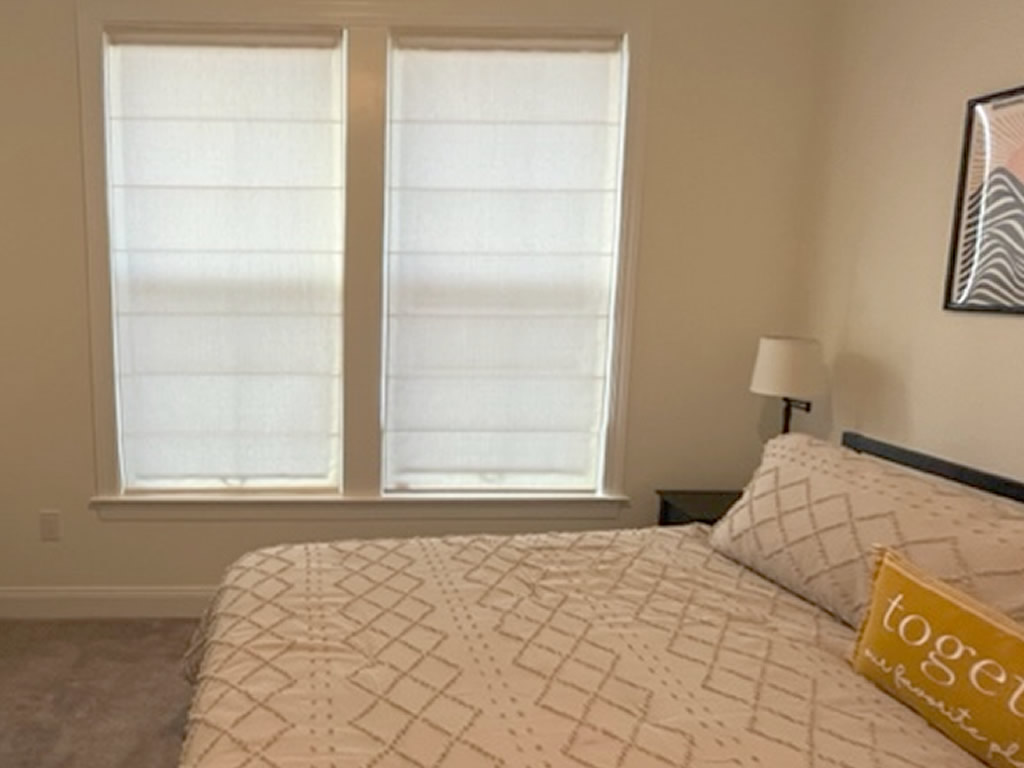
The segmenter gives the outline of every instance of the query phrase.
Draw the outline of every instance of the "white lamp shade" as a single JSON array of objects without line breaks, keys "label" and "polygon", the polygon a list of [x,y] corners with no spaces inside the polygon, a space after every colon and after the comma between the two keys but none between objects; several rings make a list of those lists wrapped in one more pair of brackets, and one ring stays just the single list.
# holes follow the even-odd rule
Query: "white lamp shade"
[{"label": "white lamp shade", "polygon": [[757,394],[807,400],[825,391],[828,382],[820,343],[814,339],[769,336],[760,338],[750,389]]}]

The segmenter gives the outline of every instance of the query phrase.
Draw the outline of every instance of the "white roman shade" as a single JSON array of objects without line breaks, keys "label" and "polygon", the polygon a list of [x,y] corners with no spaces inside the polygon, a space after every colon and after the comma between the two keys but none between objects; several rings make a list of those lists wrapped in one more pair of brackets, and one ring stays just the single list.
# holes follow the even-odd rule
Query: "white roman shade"
[{"label": "white roman shade", "polygon": [[340,483],[341,318],[343,217],[343,60],[340,40],[147,40],[114,38],[106,49],[108,190],[121,482],[125,489],[180,488],[335,487]]},{"label": "white roman shade", "polygon": [[616,282],[624,96],[624,57],[620,40],[574,41],[429,40],[399,37],[393,44],[390,72],[385,379],[383,482],[385,490],[594,491],[601,490]]}]

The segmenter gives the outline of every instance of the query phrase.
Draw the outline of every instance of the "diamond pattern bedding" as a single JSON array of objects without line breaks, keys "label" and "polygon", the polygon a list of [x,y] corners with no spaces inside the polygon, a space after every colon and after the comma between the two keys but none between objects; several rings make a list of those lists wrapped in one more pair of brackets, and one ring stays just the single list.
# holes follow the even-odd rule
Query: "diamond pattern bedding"
[{"label": "diamond pattern bedding", "polygon": [[952,767],[981,765],[914,714],[851,672],[847,660],[854,634],[827,614],[709,549],[707,527],[696,526],[585,533],[334,542],[269,548],[247,554],[230,568],[194,646],[196,689],[180,765],[192,768],[491,768],[625,768],[739,766]]}]

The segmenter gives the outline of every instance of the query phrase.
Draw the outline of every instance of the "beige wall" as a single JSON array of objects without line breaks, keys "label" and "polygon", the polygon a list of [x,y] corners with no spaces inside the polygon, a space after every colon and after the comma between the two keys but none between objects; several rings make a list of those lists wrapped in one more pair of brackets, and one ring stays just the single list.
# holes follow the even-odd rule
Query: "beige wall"
[{"label": "beige wall", "polygon": [[[629,398],[626,488],[634,507],[612,524],[641,526],[655,519],[654,487],[736,486],[744,481],[759,452],[758,418],[762,404],[745,390],[758,334],[793,329],[800,290],[791,277],[804,257],[805,235],[802,217],[810,171],[800,156],[811,140],[819,19],[813,0],[650,0],[655,8],[654,51]],[[244,549],[273,542],[328,537],[424,534],[454,531],[564,528],[574,524],[558,518],[484,523],[445,520],[333,522],[109,522],[86,507],[94,488],[86,267],[74,10],[73,0],[0,0],[0,384],[0,598],[13,587],[171,587],[214,583],[224,565]],[[59,544],[40,543],[37,514],[42,507],[62,510],[65,536]]]},{"label": "beige wall", "polygon": [[1024,317],[947,312],[941,309],[966,99],[1024,83],[1024,51],[1020,44],[1024,7],[1018,0],[858,0],[844,3],[836,24],[827,95],[822,104],[826,138],[818,207],[812,210],[817,226],[811,263],[813,271],[809,327],[824,338],[834,363],[833,410],[819,417],[818,430],[853,428],[904,445],[1016,477],[1024,475]]}]

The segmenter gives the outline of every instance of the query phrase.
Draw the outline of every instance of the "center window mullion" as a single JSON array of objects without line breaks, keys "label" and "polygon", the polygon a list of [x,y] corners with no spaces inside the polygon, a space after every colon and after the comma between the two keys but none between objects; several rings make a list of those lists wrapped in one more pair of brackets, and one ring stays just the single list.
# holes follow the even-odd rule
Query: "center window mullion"
[{"label": "center window mullion", "polygon": [[344,334],[344,494],[355,497],[376,497],[380,490],[380,402],[382,311],[382,256],[384,252],[384,175],[386,151],[386,84],[388,36],[384,27],[351,27],[347,36],[348,127],[346,188],[353,192],[346,195],[345,271],[344,300],[346,315]]}]

